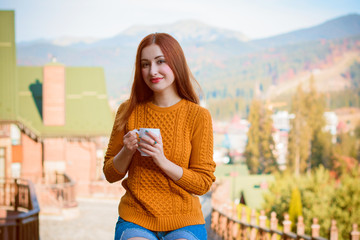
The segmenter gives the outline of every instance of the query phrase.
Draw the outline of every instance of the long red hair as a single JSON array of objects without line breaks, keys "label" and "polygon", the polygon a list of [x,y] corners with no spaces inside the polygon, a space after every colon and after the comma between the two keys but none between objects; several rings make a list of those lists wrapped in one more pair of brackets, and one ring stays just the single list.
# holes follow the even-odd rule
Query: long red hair
[{"label": "long red hair", "polygon": [[143,49],[151,44],[155,44],[159,46],[164,56],[167,63],[174,73],[177,92],[181,98],[188,100],[197,104],[199,104],[199,98],[194,88],[193,83],[198,87],[200,91],[200,86],[192,74],[188,66],[182,49],[179,43],[171,35],[164,33],[154,33],[143,38],[138,47],[136,56],[135,65],[134,81],[132,87],[130,97],[124,110],[118,114],[119,120],[118,119],[119,129],[123,129],[124,128],[129,117],[137,104],[149,101],[153,95],[153,91],[148,87],[143,79],[141,71],[141,54]]}]

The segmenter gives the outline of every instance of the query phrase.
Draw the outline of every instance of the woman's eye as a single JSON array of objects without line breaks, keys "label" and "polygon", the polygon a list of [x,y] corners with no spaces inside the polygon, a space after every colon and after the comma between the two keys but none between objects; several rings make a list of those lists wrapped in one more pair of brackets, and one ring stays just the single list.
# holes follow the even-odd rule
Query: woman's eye
[{"label": "woman's eye", "polygon": [[145,68],[149,66],[149,64],[147,63],[142,63],[142,67]]},{"label": "woman's eye", "polygon": [[166,62],[165,60],[158,60],[158,64],[162,64]]}]

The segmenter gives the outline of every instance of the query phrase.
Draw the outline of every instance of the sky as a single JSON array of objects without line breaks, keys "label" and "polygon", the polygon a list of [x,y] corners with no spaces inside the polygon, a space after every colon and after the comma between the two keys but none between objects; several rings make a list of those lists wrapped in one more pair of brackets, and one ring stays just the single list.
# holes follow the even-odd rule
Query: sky
[{"label": "sky", "polygon": [[15,10],[16,41],[21,42],[42,39],[54,39],[62,37],[91,38],[99,39],[112,37],[135,25],[161,25],[174,23],[181,20],[194,19],[210,25],[240,32],[250,39],[254,39],[267,37],[320,24],[330,19],[353,13],[360,14],[360,0],[354,0],[150,0],[38,0],[0,0],[0,10]]}]

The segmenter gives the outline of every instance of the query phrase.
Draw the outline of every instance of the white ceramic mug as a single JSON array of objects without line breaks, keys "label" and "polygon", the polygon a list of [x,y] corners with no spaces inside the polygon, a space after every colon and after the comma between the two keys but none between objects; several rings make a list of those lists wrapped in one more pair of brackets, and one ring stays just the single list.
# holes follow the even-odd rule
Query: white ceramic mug
[{"label": "white ceramic mug", "polygon": [[[151,132],[155,134],[159,137],[160,135],[160,129],[154,128],[141,128],[139,129],[134,129],[133,131],[137,133],[138,134],[140,138],[140,142],[145,142],[141,139],[148,134],[145,133],[147,132],[145,131]],[[138,150],[141,154],[141,156],[149,156],[149,155],[143,152],[138,148]],[[150,135],[149,137],[151,138]]]}]

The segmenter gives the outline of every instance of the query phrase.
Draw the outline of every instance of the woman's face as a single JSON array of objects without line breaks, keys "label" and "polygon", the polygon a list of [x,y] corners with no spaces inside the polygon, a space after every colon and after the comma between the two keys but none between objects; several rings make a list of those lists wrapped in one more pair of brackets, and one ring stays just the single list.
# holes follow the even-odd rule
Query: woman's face
[{"label": "woman's face", "polygon": [[167,63],[165,58],[159,46],[155,44],[151,44],[143,49],[141,53],[141,68],[142,76],[145,82],[150,89],[155,93],[162,93],[160,94],[169,93],[176,93],[176,87],[174,81],[175,77],[173,72]]}]

